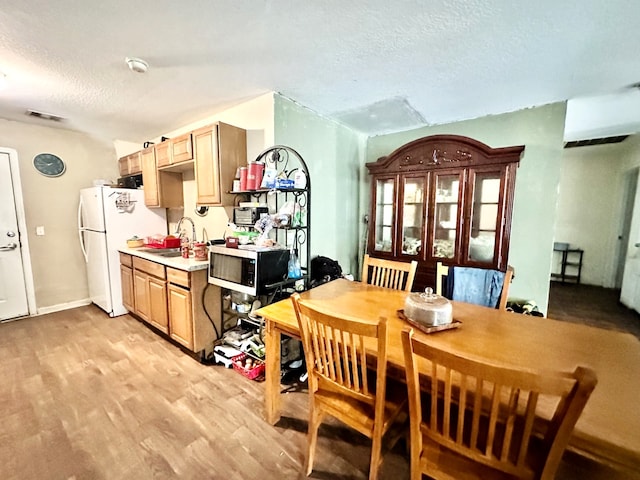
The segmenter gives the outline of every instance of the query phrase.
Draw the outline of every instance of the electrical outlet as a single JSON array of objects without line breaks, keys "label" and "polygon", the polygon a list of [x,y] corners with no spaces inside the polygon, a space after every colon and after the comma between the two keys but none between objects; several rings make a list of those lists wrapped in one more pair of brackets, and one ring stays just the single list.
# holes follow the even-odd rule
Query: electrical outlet
[{"label": "electrical outlet", "polygon": [[36,235],[39,236],[44,236],[45,234],[45,227],[43,226],[37,226],[36,229]]}]

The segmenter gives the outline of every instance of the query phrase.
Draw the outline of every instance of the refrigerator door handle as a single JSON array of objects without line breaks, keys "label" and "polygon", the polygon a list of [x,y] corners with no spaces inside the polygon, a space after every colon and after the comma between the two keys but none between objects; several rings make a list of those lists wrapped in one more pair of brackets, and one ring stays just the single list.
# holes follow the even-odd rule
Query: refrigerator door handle
[{"label": "refrigerator door handle", "polygon": [[82,226],[82,209],[83,205],[82,200],[81,196],[78,208],[78,231],[81,250],[85,259],[86,264],[88,261],[88,254],[85,247],[84,241],[84,237],[83,233],[84,229]]},{"label": "refrigerator door handle", "polygon": [[80,231],[83,227],[82,222],[82,213],[83,207],[82,196],[80,196],[79,202],[77,216],[77,220],[78,228]]}]

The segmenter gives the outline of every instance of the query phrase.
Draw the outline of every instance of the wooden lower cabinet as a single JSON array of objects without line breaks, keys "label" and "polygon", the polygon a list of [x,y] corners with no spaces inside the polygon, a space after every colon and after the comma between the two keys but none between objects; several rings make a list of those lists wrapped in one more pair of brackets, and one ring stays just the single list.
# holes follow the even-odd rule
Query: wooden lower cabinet
[{"label": "wooden lower cabinet", "polygon": [[134,256],[121,254],[121,272],[124,303],[128,310],[187,349],[196,352],[205,351],[210,352],[221,328],[220,287],[208,284],[206,269],[189,272],[177,269]]},{"label": "wooden lower cabinet", "polygon": [[178,342],[190,350],[194,350],[193,341],[193,326],[192,303],[191,292],[185,288],[171,284],[169,284],[168,289],[169,309],[171,321],[171,338]]},{"label": "wooden lower cabinet", "polygon": [[[214,341],[218,338],[217,332],[220,332],[222,320],[221,315],[221,295],[220,288],[207,282],[207,269],[189,272],[167,267],[168,292],[170,335],[172,339],[193,351],[210,350]],[[217,326],[213,327],[212,322]]]},{"label": "wooden lower cabinet", "polygon": [[142,271],[134,270],[133,276],[134,298],[135,306],[134,313],[145,321],[149,322],[150,312],[150,303],[148,285],[148,275]]},{"label": "wooden lower cabinet", "polygon": [[165,334],[169,334],[169,321],[167,305],[167,282],[153,277],[149,276],[148,280],[149,316],[148,322]]},{"label": "wooden lower cabinet", "polygon": [[127,310],[131,312],[135,310],[133,276],[132,261],[130,255],[121,254],[120,253],[121,264],[120,268],[122,291],[122,298],[123,304]]}]

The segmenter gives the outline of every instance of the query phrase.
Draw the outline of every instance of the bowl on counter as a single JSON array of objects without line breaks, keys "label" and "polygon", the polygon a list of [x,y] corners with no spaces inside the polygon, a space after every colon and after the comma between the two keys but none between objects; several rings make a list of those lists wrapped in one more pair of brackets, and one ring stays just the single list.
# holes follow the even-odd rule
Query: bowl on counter
[{"label": "bowl on counter", "polygon": [[143,246],[144,244],[144,240],[142,239],[130,239],[128,240],[127,241],[127,247],[130,248],[138,248]]}]

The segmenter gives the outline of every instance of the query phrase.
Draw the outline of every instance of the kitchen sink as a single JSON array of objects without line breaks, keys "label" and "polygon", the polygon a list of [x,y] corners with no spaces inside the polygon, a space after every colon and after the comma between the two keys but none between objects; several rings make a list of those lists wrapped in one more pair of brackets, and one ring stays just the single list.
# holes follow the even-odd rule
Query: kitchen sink
[{"label": "kitchen sink", "polygon": [[176,251],[175,251],[160,253],[157,255],[164,257],[177,257],[181,256],[181,254],[180,250]]},{"label": "kitchen sink", "polygon": [[180,248],[168,248],[164,249],[152,248],[141,248],[136,250],[140,252],[166,257],[171,257],[180,256],[181,252]]},{"label": "kitchen sink", "polygon": [[181,256],[181,248],[167,248],[163,249],[155,248],[139,248],[138,251],[146,253],[155,255],[156,256],[168,258],[177,257]]}]

